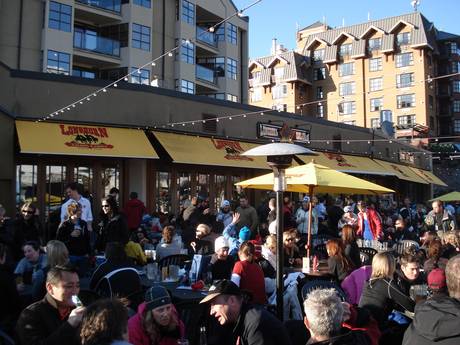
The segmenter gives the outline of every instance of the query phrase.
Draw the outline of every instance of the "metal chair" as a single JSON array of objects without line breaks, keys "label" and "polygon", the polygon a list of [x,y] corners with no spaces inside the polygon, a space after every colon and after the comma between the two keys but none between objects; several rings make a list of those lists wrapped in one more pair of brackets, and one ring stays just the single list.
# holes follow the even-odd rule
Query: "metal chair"
[{"label": "metal chair", "polygon": [[322,244],[316,245],[313,250],[313,254],[318,256],[320,260],[321,259],[325,259],[328,257],[326,248],[326,244],[324,243]]},{"label": "metal chair", "polygon": [[413,246],[417,250],[419,249],[419,245],[418,242],[411,240],[403,240],[399,242],[394,244],[393,249],[398,255],[402,255],[406,249]]},{"label": "metal chair", "polygon": [[362,265],[370,265],[372,261],[370,259],[368,254],[363,252],[360,252],[360,260]]},{"label": "metal chair", "polygon": [[158,265],[160,270],[161,270],[162,267],[167,267],[170,265],[177,265],[181,267],[182,268],[185,266],[186,262],[191,260],[191,259],[188,255],[182,254],[175,254],[177,255],[172,255],[164,257],[159,261]]},{"label": "metal chair", "polygon": [[360,253],[363,253],[367,255],[369,260],[369,264],[373,263],[372,262],[373,258],[378,252],[376,249],[368,247],[362,247],[360,248],[359,249]]},{"label": "metal chair", "polygon": [[313,280],[306,283],[305,284],[302,288],[301,295],[303,300],[305,300],[308,294],[311,292],[316,289],[328,289],[332,288],[336,290],[338,294],[342,301],[346,301],[347,297],[345,293],[342,288],[338,285],[336,283],[324,280]]}]

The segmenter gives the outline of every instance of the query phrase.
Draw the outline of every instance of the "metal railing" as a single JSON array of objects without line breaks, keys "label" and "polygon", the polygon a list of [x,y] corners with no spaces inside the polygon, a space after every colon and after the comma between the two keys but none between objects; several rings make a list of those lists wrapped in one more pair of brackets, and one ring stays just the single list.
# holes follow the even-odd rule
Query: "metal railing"
[{"label": "metal railing", "polygon": [[215,47],[217,47],[218,43],[217,42],[217,38],[215,34],[207,31],[206,29],[199,26],[197,26],[196,29],[196,39],[209,45]]},{"label": "metal railing", "polygon": [[80,49],[102,54],[107,55],[118,57],[120,56],[120,43],[119,41],[103,37],[98,35],[93,32],[88,32],[81,30],[75,29],[74,34],[74,47]]},{"label": "metal railing", "polygon": [[196,78],[200,79],[207,82],[214,84],[217,84],[217,79],[215,75],[215,71],[213,70],[200,65],[196,65]]},{"label": "metal railing", "polygon": [[112,11],[117,13],[121,13],[121,0],[77,0],[77,2],[90,6],[106,10]]}]

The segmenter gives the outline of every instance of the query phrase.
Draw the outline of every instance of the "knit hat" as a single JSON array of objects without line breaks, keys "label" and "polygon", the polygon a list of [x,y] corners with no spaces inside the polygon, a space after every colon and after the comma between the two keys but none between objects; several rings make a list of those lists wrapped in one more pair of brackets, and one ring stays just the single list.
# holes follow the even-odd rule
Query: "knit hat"
[{"label": "knit hat", "polygon": [[230,202],[227,200],[223,200],[221,204],[222,209],[224,207],[228,207],[230,206]]},{"label": "knit hat", "polygon": [[310,202],[310,198],[308,196],[304,196],[303,200],[302,201],[302,202],[309,203]]},{"label": "knit hat", "polygon": [[246,241],[250,239],[251,237],[251,230],[246,226],[244,226],[244,227],[240,229],[239,235],[239,239],[243,241]]},{"label": "knit hat", "polygon": [[220,237],[216,238],[214,245],[214,249],[216,253],[218,250],[227,247],[225,248],[229,248],[229,244],[227,240],[222,236],[218,236]]},{"label": "knit hat", "polygon": [[442,289],[446,287],[446,277],[445,272],[443,269],[439,268],[434,268],[429,274],[427,278],[428,287],[433,290],[438,290]]},{"label": "knit hat", "polygon": [[158,307],[172,303],[171,298],[167,290],[167,289],[160,285],[154,285],[145,293],[146,310],[152,310]]}]

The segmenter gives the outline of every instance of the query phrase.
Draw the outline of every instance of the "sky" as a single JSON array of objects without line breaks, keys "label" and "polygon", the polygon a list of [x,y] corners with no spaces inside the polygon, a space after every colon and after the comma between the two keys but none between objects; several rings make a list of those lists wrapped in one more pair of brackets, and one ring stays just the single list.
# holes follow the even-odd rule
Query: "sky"
[{"label": "sky", "polygon": [[[305,0],[263,0],[249,9],[244,13],[249,16],[249,57],[254,58],[270,54],[271,40],[277,38],[278,44],[282,44],[289,49],[295,49],[295,34],[298,28],[303,28],[317,21],[323,21],[324,16],[328,25],[334,27],[342,26],[343,20],[346,26],[366,22],[369,14],[371,20],[375,20],[412,12],[411,0],[325,0],[321,1]],[[419,11],[429,20],[434,23],[437,29],[460,35],[460,22],[458,14],[460,13],[460,0],[420,0]],[[254,0],[233,0],[234,4],[241,9],[256,1]]]}]

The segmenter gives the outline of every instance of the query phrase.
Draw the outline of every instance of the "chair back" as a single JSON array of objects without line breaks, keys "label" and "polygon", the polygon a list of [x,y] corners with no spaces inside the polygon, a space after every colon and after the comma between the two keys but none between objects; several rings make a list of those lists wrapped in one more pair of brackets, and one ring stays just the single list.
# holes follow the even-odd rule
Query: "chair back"
[{"label": "chair back", "polygon": [[83,305],[83,306],[87,306],[91,304],[101,298],[99,294],[96,292],[91,290],[81,289],[80,290],[78,296],[81,301]]},{"label": "chair back", "polygon": [[363,252],[360,252],[360,260],[362,265],[369,265],[373,262],[370,259],[369,255]]},{"label": "chair back", "polygon": [[313,254],[318,256],[320,260],[321,259],[325,259],[328,257],[326,248],[326,244],[324,243],[323,243],[315,246],[313,250]]},{"label": "chair back", "polygon": [[191,259],[188,255],[182,254],[175,254],[177,255],[172,255],[164,257],[160,260],[158,264],[160,270],[160,272],[162,267],[167,267],[170,265],[176,265],[181,267],[182,269],[185,265],[186,261],[192,260]]},{"label": "chair back", "polygon": [[379,252],[376,249],[368,247],[362,247],[360,248],[359,249],[360,253],[363,253],[367,255],[370,263],[372,263],[373,257]]},{"label": "chair back", "polygon": [[124,267],[115,270],[109,273],[99,280],[94,290],[101,296],[104,297],[111,298],[115,296],[122,297],[126,297],[138,291],[142,290],[142,286],[141,279],[136,269],[129,267]]},{"label": "chair back", "polygon": [[305,300],[308,294],[314,290],[319,289],[330,289],[332,288],[336,290],[338,294],[342,301],[346,301],[347,297],[345,293],[340,286],[335,283],[330,281],[320,280],[314,280],[307,282],[302,288],[301,295],[303,300]]},{"label": "chair back", "polygon": [[403,240],[396,243],[394,244],[393,249],[398,255],[402,255],[406,249],[412,246],[414,246],[418,251],[419,247],[419,246],[418,242],[411,240]]}]

